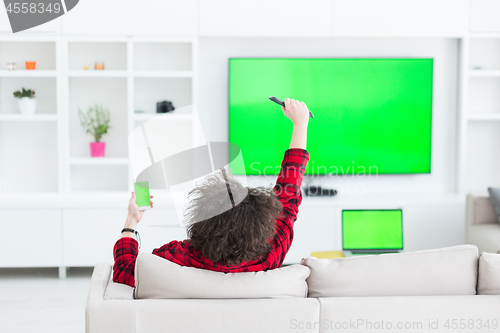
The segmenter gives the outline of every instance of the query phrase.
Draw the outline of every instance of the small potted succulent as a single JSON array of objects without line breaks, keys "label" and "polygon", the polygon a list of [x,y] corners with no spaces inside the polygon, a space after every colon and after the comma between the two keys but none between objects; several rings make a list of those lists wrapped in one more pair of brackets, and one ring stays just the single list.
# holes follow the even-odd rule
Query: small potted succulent
[{"label": "small potted succulent", "polygon": [[90,142],[91,157],[104,157],[105,153],[105,143],[101,141],[103,135],[108,133],[110,118],[109,110],[102,107],[103,106],[95,103],[94,107],[89,107],[85,113],[80,108],[78,112],[79,114],[80,122],[83,128],[86,132],[86,134],[91,134],[96,142]]},{"label": "small potted succulent", "polygon": [[19,109],[21,114],[30,115],[34,114],[36,110],[36,104],[35,91],[30,89],[26,90],[25,88],[22,88],[22,91],[16,91],[13,93],[14,97],[18,99],[18,103]]}]

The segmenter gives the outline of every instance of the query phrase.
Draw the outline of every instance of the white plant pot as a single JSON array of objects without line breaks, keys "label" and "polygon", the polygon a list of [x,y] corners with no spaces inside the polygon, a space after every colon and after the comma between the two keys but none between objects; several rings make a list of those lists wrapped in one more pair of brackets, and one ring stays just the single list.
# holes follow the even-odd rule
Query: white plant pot
[{"label": "white plant pot", "polygon": [[23,97],[18,99],[18,103],[19,109],[21,114],[27,115],[31,115],[35,113],[36,109],[36,98]]}]

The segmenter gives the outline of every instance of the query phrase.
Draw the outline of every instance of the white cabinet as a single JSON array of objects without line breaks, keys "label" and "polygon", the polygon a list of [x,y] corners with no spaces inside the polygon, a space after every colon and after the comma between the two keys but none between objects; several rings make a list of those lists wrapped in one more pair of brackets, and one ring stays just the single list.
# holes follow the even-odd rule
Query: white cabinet
[{"label": "white cabinet", "polygon": [[143,0],[139,1],[133,0],[85,0],[78,3],[77,7],[66,14],[62,18],[63,22],[62,29],[64,35],[136,35],[145,35],[152,36],[156,35],[167,36],[195,36],[198,30],[197,1],[193,0],[176,1],[172,0]]},{"label": "white cabinet", "polygon": [[329,36],[331,29],[331,0],[302,1],[298,0],[275,0],[271,1],[265,0],[243,1],[219,0],[200,0],[199,11],[200,36],[267,36],[271,37],[290,36]]},{"label": "white cabinet", "polygon": [[500,31],[500,21],[499,17],[500,13],[500,0],[470,0],[470,30],[476,32],[485,32]]},{"label": "white cabinet", "polygon": [[418,36],[451,37],[464,35],[467,28],[467,0],[461,0],[337,0],[333,0],[333,36]]},{"label": "white cabinet", "polygon": [[37,209],[33,210],[27,209],[4,209],[0,211],[0,230],[2,230],[2,239],[0,242],[0,267],[37,267],[60,266],[62,257],[61,246],[61,210]]},{"label": "white cabinet", "polygon": [[63,209],[63,266],[93,266],[100,262],[106,262],[113,263],[113,248],[114,244],[120,237],[120,232],[124,225],[128,210],[124,209]]}]

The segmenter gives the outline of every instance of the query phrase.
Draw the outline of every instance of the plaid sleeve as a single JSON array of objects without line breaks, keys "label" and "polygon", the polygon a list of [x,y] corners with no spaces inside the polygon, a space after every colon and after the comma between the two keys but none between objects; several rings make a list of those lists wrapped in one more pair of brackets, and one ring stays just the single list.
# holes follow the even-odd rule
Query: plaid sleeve
[{"label": "plaid sleeve", "polygon": [[134,272],[136,259],[138,255],[138,242],[133,238],[129,237],[120,238],[115,244],[114,251],[113,282],[122,283],[134,287],[135,283]]},{"label": "plaid sleeve", "polygon": [[285,256],[291,245],[293,238],[293,226],[297,218],[298,208],[302,201],[301,186],[307,163],[309,160],[309,154],[306,150],[300,149],[288,149],[285,154],[275,188],[276,194],[283,206],[283,211],[280,217],[276,221],[276,233],[272,241],[273,249],[271,254],[274,258],[273,268],[281,266]]}]

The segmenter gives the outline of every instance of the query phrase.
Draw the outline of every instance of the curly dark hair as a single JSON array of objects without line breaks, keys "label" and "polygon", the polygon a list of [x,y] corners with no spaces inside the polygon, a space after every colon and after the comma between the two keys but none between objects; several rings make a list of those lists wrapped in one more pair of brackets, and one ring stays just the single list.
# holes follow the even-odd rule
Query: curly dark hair
[{"label": "curly dark hair", "polygon": [[[270,240],[274,236],[276,225],[275,219],[282,213],[282,205],[272,189],[263,187],[246,188],[233,178],[221,170],[207,177],[190,192],[190,202],[186,208],[184,215],[189,225],[187,230],[189,241],[195,249],[201,251],[204,256],[216,263],[221,263],[228,267],[244,262],[262,258],[271,249]],[[228,188],[237,206],[228,206]],[[226,207],[223,213],[216,214],[221,211],[221,207]]]}]

